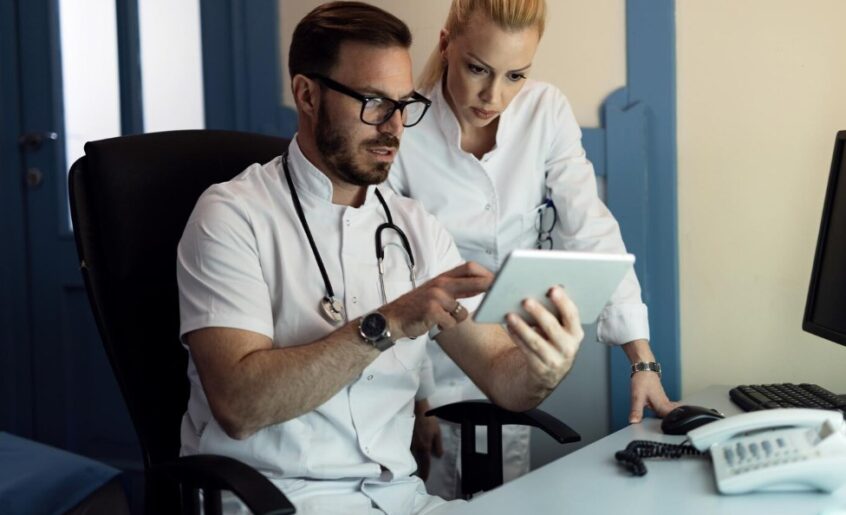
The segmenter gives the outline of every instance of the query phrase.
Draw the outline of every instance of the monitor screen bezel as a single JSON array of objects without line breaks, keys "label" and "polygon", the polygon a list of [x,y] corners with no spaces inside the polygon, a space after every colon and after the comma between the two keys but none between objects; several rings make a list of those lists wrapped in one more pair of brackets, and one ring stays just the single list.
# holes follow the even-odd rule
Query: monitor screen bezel
[{"label": "monitor screen bezel", "polygon": [[821,266],[823,250],[828,234],[835,192],[837,188],[838,180],[846,180],[846,177],[840,177],[841,167],[843,166],[844,152],[846,145],[846,129],[837,133],[827,187],[810,281],[802,326],[803,330],[842,345],[846,345],[846,333],[840,332],[814,322],[811,318],[814,310]]}]

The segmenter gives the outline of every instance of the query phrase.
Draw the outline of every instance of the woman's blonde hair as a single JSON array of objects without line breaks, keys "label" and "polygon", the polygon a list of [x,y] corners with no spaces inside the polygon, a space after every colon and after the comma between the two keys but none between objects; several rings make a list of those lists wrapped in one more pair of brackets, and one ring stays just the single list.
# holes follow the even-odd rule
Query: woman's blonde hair
[{"label": "woman's blonde hair", "polygon": [[[503,29],[513,31],[533,27],[538,29],[539,37],[543,34],[545,24],[546,10],[545,0],[453,0],[444,28],[449,33],[451,37],[459,34],[465,29],[470,18],[477,11],[485,13],[496,25]],[[418,88],[423,91],[431,90],[440,80],[446,68],[440,52],[440,45],[438,43],[430,56],[418,81]]]}]

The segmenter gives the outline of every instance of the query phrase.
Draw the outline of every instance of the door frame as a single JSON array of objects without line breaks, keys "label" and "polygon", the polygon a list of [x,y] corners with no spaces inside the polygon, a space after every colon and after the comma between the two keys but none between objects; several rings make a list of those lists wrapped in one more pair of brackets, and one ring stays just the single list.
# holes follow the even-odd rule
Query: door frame
[{"label": "door frame", "polygon": [[0,292],[0,389],[0,430],[9,431],[24,437],[31,436],[33,429],[31,350],[29,295],[27,274],[21,272],[27,268],[27,250],[24,182],[22,174],[23,166],[17,139],[22,132],[19,105],[20,101],[17,26],[17,1],[2,0],[0,4],[0,101],[0,229],[5,249],[0,255]]},{"label": "door frame", "polygon": [[[23,173],[25,166],[46,166],[38,152],[22,155],[17,138],[26,131],[53,130],[59,134],[59,140],[47,144],[64,147],[59,41],[46,37],[37,44],[50,45],[55,61],[50,63],[20,62],[21,9],[34,10],[58,28],[58,4],[52,0],[29,2],[22,6],[20,0],[0,0],[0,165],[0,226],[6,250],[0,254],[0,348],[0,428],[27,437],[34,437],[34,379],[35,353],[33,349],[30,267],[32,263],[27,235],[29,216],[49,216],[45,213],[27,213],[27,196]],[[277,21],[279,17],[277,0],[200,0],[203,46],[206,123],[208,128],[249,131],[291,136],[296,128],[296,114],[281,103],[281,66]],[[122,135],[143,132],[142,92],[139,23],[137,0],[116,0]],[[28,97],[50,100],[35,109],[52,111],[57,127],[30,127],[22,117],[21,81],[35,73],[38,91]],[[45,170],[45,180],[58,182],[57,193],[59,200],[68,196],[64,171],[70,166],[60,152],[59,158]],[[44,226],[70,237],[70,231],[50,221]],[[32,72],[33,66],[42,66],[52,70]]]}]

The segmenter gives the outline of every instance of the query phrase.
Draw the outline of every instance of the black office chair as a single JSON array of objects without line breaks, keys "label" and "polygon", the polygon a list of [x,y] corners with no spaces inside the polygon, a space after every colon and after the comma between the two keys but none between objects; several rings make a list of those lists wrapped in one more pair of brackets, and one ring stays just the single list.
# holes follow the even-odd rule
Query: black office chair
[{"label": "black office chair", "polygon": [[[461,449],[462,467],[461,472],[462,494],[468,499],[478,492],[490,490],[503,484],[502,441],[502,425],[520,425],[536,427],[542,430],[561,444],[581,441],[580,435],[564,423],[540,409],[534,409],[524,412],[512,412],[499,407],[486,400],[469,400],[438,407],[427,412],[426,416],[434,416],[461,425]],[[487,428],[487,446],[485,452],[476,452],[476,426],[483,426]]]},{"label": "black office chair", "polygon": [[181,505],[184,512],[195,513],[199,506],[199,490],[203,490],[206,513],[220,513],[220,490],[231,490],[255,513],[294,513],[294,509],[282,493],[260,473],[238,461],[220,456],[195,456],[179,458],[181,420],[186,410],[189,388],[187,377],[187,354],[179,342],[179,314],[176,275],[176,248],[198,196],[211,184],[228,180],[254,162],[267,162],[287,148],[288,140],[267,136],[218,131],[179,131],[116,138],[86,143],[84,156],[74,163],[69,175],[69,189],[76,244],[88,295],[101,338],[140,442],[145,468],[145,504],[147,513],[174,513]]},{"label": "black office chair", "polygon": [[[221,489],[235,492],[254,513],[294,513],[289,501],[262,474],[235,460],[219,456],[195,456],[179,458],[181,419],[186,410],[189,388],[186,372],[187,354],[179,342],[179,317],[176,275],[176,247],[198,196],[211,184],[227,181],[254,162],[267,162],[287,148],[287,139],[248,133],[197,130],[156,133],[88,142],[83,156],[71,168],[69,180],[72,219],[82,273],[99,332],[141,444],[145,468],[145,500],[148,513],[169,513],[182,503],[183,510],[193,514],[199,505],[198,489],[203,491],[207,513],[219,511]],[[579,435],[562,423],[535,413],[514,414],[484,402],[467,408],[451,405],[435,409],[444,418],[467,426],[468,443],[475,435],[472,425],[490,425],[492,452],[483,458],[465,457],[465,493],[490,489],[502,483],[501,446],[496,440],[501,424],[519,423],[539,426],[561,442],[579,441]],[[475,444],[464,445],[463,453],[474,452]]]}]

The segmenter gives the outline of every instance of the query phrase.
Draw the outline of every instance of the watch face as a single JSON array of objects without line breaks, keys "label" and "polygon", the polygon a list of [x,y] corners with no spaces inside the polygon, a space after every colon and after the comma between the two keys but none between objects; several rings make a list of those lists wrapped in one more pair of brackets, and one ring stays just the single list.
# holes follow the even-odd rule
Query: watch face
[{"label": "watch face", "polygon": [[386,329],[387,322],[384,316],[378,313],[371,313],[364,317],[361,323],[361,332],[368,338],[374,339],[382,336]]}]

